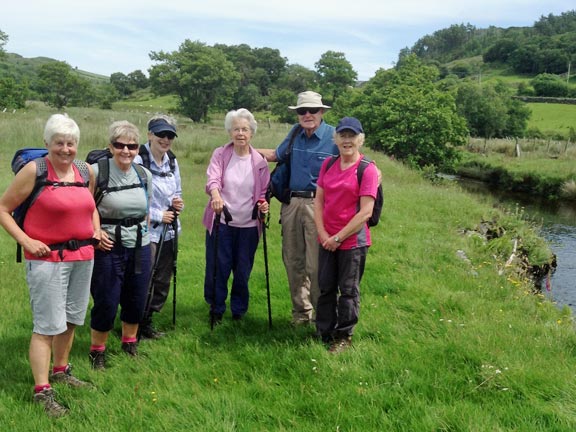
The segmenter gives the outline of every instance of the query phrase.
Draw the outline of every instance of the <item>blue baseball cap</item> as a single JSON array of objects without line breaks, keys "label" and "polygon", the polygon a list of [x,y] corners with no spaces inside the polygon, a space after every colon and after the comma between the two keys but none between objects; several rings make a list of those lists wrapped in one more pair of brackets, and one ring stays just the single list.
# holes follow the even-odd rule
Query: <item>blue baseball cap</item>
[{"label": "blue baseball cap", "polygon": [[156,134],[165,131],[174,133],[175,136],[177,136],[175,127],[167,122],[166,120],[162,119],[157,119],[153,121],[148,125],[149,132]]},{"label": "blue baseball cap", "polygon": [[345,130],[350,130],[357,134],[364,133],[363,128],[359,120],[353,117],[343,117],[339,122],[336,128],[336,132],[339,133]]}]

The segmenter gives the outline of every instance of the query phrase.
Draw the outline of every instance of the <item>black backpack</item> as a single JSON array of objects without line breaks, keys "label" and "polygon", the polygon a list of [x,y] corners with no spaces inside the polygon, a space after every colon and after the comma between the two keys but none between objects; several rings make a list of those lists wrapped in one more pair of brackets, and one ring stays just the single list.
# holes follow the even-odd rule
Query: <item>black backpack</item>
[{"label": "black backpack", "polygon": [[109,159],[112,155],[109,149],[96,149],[89,152],[86,158],[86,162],[90,164],[98,163],[98,175],[96,181],[94,196],[95,196],[96,205],[98,205],[106,194],[122,190],[140,187],[143,187],[147,194],[147,176],[141,165],[133,164],[139,178],[139,183],[136,183],[129,185],[110,187],[108,186],[109,176]]},{"label": "black backpack", "polygon": [[[375,200],[372,214],[367,222],[369,227],[375,226],[378,224],[381,214],[384,200],[383,193],[382,185],[380,183],[378,186],[376,199]],[[365,170],[368,165],[374,161],[363,155],[357,170],[357,178],[359,186],[361,185],[362,177]],[[332,166],[339,157],[338,155],[331,157],[326,167],[326,171]]]},{"label": "black backpack", "polygon": [[[46,186],[69,187],[89,187],[90,174],[88,166],[84,161],[78,160],[73,160],[82,177],[83,182],[56,182],[47,180],[48,172],[45,157],[48,153],[47,148],[21,148],[14,155],[11,164],[12,172],[16,174],[28,163],[34,160],[36,163],[36,177],[34,186],[32,191],[25,201],[18,206],[13,212],[13,218],[21,229],[23,229],[25,217],[29,209]],[[16,252],[17,258],[17,262],[21,262],[21,248],[18,243]]]},{"label": "black backpack", "polygon": [[167,172],[161,172],[151,169],[150,164],[151,166],[150,159],[150,154],[145,144],[141,144],[139,150],[139,155],[142,159],[142,163],[141,165],[148,169],[153,175],[163,177],[168,177],[172,175],[175,171],[176,163],[175,164],[176,156],[171,150],[168,150],[167,154],[169,158],[169,164],[170,170]]}]

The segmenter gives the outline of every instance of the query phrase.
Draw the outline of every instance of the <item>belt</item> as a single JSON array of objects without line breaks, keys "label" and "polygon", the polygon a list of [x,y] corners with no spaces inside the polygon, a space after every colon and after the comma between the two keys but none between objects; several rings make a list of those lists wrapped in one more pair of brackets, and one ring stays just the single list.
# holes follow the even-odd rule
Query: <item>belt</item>
[{"label": "belt", "polygon": [[314,198],[315,196],[315,191],[291,191],[290,195],[291,197],[302,198]]}]

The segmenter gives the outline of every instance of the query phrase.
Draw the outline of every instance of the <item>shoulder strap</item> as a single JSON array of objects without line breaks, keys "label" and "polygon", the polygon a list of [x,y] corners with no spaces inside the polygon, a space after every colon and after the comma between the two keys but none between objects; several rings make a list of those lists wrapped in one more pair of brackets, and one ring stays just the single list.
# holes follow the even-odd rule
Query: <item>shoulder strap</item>
[{"label": "shoulder strap", "polygon": [[299,123],[294,129],[292,132],[290,139],[285,155],[285,163],[289,164],[290,162],[291,164],[291,155],[294,141],[296,136],[301,132],[302,128],[302,127]]},{"label": "shoulder strap", "polygon": [[109,172],[109,158],[102,158],[97,161],[98,165],[98,174],[96,179],[95,198],[96,205],[98,206],[102,199],[108,188]]},{"label": "shoulder strap", "polygon": [[143,166],[149,169],[150,167],[150,156],[145,144],[141,144],[139,148],[139,156],[141,157]]},{"label": "shoulder strap", "polygon": [[141,165],[150,170],[153,175],[164,177],[170,174],[175,172],[175,163],[176,155],[170,150],[166,151],[169,158],[169,164],[170,170],[168,174],[165,172],[161,172],[151,169],[150,154],[145,144],[141,144],[139,150],[139,154],[142,160],[142,164]]},{"label": "shoulder strap", "polygon": [[87,187],[89,184],[90,178],[90,174],[89,170],[88,165],[87,163],[81,160],[76,159],[75,161],[74,159],[74,164],[77,168],[83,179]]},{"label": "shoulder strap", "polygon": [[357,170],[357,178],[359,186],[361,185],[362,177],[364,172],[366,168],[372,161],[371,159],[363,155]]}]

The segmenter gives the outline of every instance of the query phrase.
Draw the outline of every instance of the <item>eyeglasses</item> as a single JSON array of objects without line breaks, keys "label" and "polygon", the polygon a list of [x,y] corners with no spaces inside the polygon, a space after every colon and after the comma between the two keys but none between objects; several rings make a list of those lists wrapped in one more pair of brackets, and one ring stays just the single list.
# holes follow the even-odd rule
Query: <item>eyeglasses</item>
[{"label": "eyeglasses", "polygon": [[161,138],[166,138],[166,137],[171,140],[175,138],[176,134],[174,132],[166,131],[159,131],[161,132],[153,133],[156,137]]},{"label": "eyeglasses", "polygon": [[138,150],[139,146],[139,144],[138,143],[124,144],[126,143],[117,142],[113,142],[112,145],[115,149],[122,150],[126,147],[130,150],[133,151]]},{"label": "eyeglasses", "polygon": [[311,114],[315,114],[319,112],[321,108],[317,107],[313,108],[300,108],[296,109],[297,114],[303,116],[301,115],[305,115],[307,112]]}]

